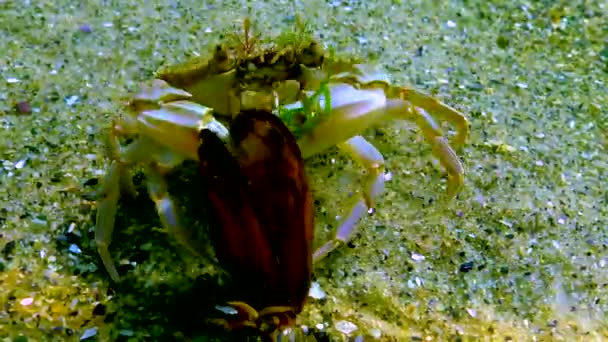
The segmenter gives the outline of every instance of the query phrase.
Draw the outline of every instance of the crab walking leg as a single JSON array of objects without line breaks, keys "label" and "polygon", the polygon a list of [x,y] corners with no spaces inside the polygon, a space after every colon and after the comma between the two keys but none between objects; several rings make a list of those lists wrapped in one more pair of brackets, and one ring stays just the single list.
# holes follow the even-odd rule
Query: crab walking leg
[{"label": "crab walking leg", "polygon": [[108,144],[110,160],[117,161],[117,176],[119,179],[120,197],[127,196],[134,199],[137,195],[137,192],[133,183],[128,167],[123,161],[126,159],[122,156],[124,154],[117,137],[123,133],[118,128],[119,126],[116,121],[112,121],[111,135]]},{"label": "crab walking leg", "polygon": [[102,189],[103,198],[98,202],[97,209],[96,222],[95,239],[98,252],[107,271],[115,282],[119,282],[120,278],[108,249],[110,244],[115,221],[117,207],[117,203],[120,197],[120,175],[121,173],[118,161],[114,160],[111,165],[102,182],[103,190]]},{"label": "crab walking leg", "polygon": [[347,217],[341,222],[334,237],[316,250],[313,255],[313,263],[317,262],[322,259],[329,253],[341,245],[349,242],[356,231],[357,223],[361,216],[366,212],[370,214],[375,211],[374,199],[382,193],[384,189],[384,159],[381,153],[370,143],[361,136],[355,136],[337,146],[348,154],[368,171],[363,192],[363,196],[358,198]]},{"label": "crab walking leg", "polygon": [[440,119],[449,123],[456,127],[456,135],[453,140],[456,146],[463,145],[468,137],[469,131],[469,122],[462,113],[446,104],[424,93],[411,88],[392,86],[386,75],[370,65],[361,64],[351,65],[351,69],[332,76],[332,79],[349,84],[357,84],[361,85],[363,89],[371,90],[382,89],[386,97],[390,99],[400,99],[407,102],[413,106],[422,108],[436,116]]},{"label": "crab walking leg", "polygon": [[[198,131],[205,128],[210,129],[224,140],[228,139],[229,134],[227,129],[213,117],[213,111],[209,108],[181,99],[190,95],[182,91],[171,88],[160,80],[155,86],[143,92],[131,103],[132,115],[120,121],[112,123],[111,134],[109,142],[109,155],[112,163],[102,183],[96,221],[96,244],[103,263],[112,279],[118,283],[119,277],[108,249],[113,232],[118,201],[122,195],[135,197],[136,193],[129,170],[133,164],[147,165],[148,191],[154,201],[164,228],[176,238],[178,242],[194,254],[199,255],[195,241],[190,239],[190,232],[181,226],[178,219],[178,209],[167,193],[167,186],[163,178],[165,171],[170,170],[187,159],[198,160],[196,153],[198,138]],[[123,148],[117,138],[122,135],[127,136],[137,135],[137,139]],[[166,103],[159,103],[158,98],[162,99],[174,102]]]},{"label": "crab walking leg", "polygon": [[109,246],[111,242],[114,227],[118,201],[123,194],[132,197],[136,197],[136,191],[126,165],[120,161],[122,152],[118,144],[116,126],[113,121],[111,132],[112,132],[108,142],[109,154],[112,161],[110,167],[102,181],[101,198],[98,202],[97,209],[96,220],[95,239],[98,252],[107,271],[115,282],[119,282],[120,278],[117,271],[109,250]]},{"label": "crab walking leg", "polygon": [[200,247],[192,237],[191,231],[183,227],[180,221],[180,212],[176,203],[169,195],[167,188],[167,184],[160,169],[154,163],[150,167],[146,168],[145,172],[147,180],[148,193],[155,204],[157,212],[159,216],[164,229],[170,234],[183,246],[190,252],[197,256],[201,256],[200,251]]},{"label": "crab walking leg", "polygon": [[447,198],[453,198],[460,192],[464,184],[464,169],[458,157],[450,146],[446,138],[441,136],[439,136],[434,138],[432,145],[432,152],[434,156],[438,158],[441,164],[446,168],[448,180],[447,181]]},{"label": "crab walking leg", "polygon": [[209,129],[223,139],[228,139],[229,133],[227,129],[213,117],[213,110],[209,108],[190,101],[181,100],[162,105],[159,109],[144,111],[139,119],[141,131],[149,131],[147,135],[131,145],[129,150],[123,154],[129,159],[142,162],[154,160],[146,170],[148,193],[154,202],[163,226],[178,242],[194,255],[201,256],[199,244],[192,237],[191,231],[183,227],[180,221],[180,212],[174,200],[169,196],[163,170],[169,170],[180,164],[185,159],[198,160],[196,153],[198,140],[198,132],[203,129]]},{"label": "crab walking leg", "polygon": [[452,124],[456,127],[456,135],[453,140],[453,144],[457,146],[463,145],[468,137],[469,133],[469,122],[463,114],[451,107],[430,96],[413,89],[407,88],[402,88],[397,90],[399,93],[399,99],[410,102],[413,106],[422,108],[427,111]]},{"label": "crab walking leg", "polygon": [[[459,146],[464,144],[469,134],[469,122],[463,114],[448,105],[443,103],[436,99],[414,89],[406,88],[394,88],[387,91],[393,93],[397,92],[400,100],[409,102],[412,106],[411,109],[403,112],[413,114],[413,119],[422,130],[426,140],[432,145],[432,150],[433,154],[441,163],[446,169],[448,178],[447,189],[447,197],[452,198],[462,189],[464,182],[464,169],[458,157],[449,144],[447,138],[444,137],[439,127],[427,112],[432,113],[442,119],[452,124],[456,127],[456,135],[453,140],[454,145]],[[416,113],[411,112],[412,107]]]},{"label": "crab walking leg", "polygon": [[[387,91],[391,95],[398,90],[379,88],[370,88],[358,89],[349,84],[338,83],[330,85],[330,98],[332,112],[311,131],[299,138],[298,142],[304,158],[311,156],[352,137],[374,124],[393,119],[398,119],[412,121],[419,126],[425,138],[431,145],[434,156],[438,159],[448,174],[447,197],[452,199],[462,187],[464,182],[464,169],[458,157],[448,143],[439,126],[435,121],[424,109],[413,106],[411,102],[400,98],[387,98]],[[468,125],[467,121],[462,115],[455,111],[451,114],[445,114],[451,111],[448,107],[431,98],[429,101],[434,101],[439,104],[428,105],[436,110],[435,106],[442,108],[445,117],[462,118],[461,126],[467,128],[463,135],[468,134]],[[322,94],[319,98],[319,108],[324,108],[325,98]],[[423,94],[416,96],[408,95],[420,101],[425,98]]]},{"label": "crab walking leg", "polygon": [[432,117],[423,108],[412,106],[409,102],[399,99],[387,99],[386,110],[394,117],[415,122],[420,129],[427,142],[431,145],[433,154],[440,162],[446,170],[448,179],[447,184],[447,199],[453,198],[462,189],[464,182],[464,169],[458,157],[449,144],[448,140],[443,134],[439,126]]}]

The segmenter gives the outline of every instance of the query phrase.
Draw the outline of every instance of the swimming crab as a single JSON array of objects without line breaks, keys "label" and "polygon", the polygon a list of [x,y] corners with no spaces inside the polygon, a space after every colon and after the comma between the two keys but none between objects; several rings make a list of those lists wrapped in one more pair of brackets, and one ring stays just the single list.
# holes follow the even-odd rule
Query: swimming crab
[{"label": "swimming crab", "polygon": [[[367,172],[360,198],[340,223],[333,238],[314,251],[312,258],[314,263],[352,238],[358,218],[375,210],[375,199],[382,193],[384,186],[384,158],[372,144],[359,134],[370,126],[392,119],[410,120],[417,124],[426,140],[432,147],[433,154],[447,171],[447,197],[454,197],[463,186],[464,168],[433,116],[455,125],[456,134],[452,140],[454,146],[462,145],[468,136],[468,121],[462,113],[432,97],[411,88],[391,85],[385,75],[370,66],[351,59],[339,59],[325,52],[319,43],[302,35],[290,33],[279,36],[266,45],[251,34],[251,23],[245,19],[243,35],[226,44],[215,47],[210,57],[197,57],[185,63],[162,69],[156,73],[154,80],[128,101],[124,118],[112,123],[110,134],[110,166],[102,181],[102,197],[97,203],[96,244],[103,263],[113,280],[120,280],[109,250],[118,201],[122,194],[134,194],[134,189],[129,172],[133,165],[143,166],[147,187],[164,227],[180,243],[195,254],[200,252],[188,230],[181,224],[178,206],[169,194],[164,176],[185,160],[198,161],[199,133],[206,129],[225,142],[231,139],[227,124],[242,111],[257,110],[270,111],[281,118],[293,133],[304,159],[335,146],[355,159]],[[132,138],[128,146],[122,143],[124,137]]]}]

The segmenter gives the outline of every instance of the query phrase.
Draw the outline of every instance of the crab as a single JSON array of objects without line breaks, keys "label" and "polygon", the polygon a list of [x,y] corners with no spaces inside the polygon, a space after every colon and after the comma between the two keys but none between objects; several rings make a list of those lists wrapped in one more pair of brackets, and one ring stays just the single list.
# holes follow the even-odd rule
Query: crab
[{"label": "crab", "polygon": [[[313,252],[313,264],[353,238],[359,218],[376,210],[375,201],[384,189],[384,159],[381,153],[360,134],[369,127],[388,120],[401,119],[415,122],[447,174],[447,198],[453,198],[464,185],[464,168],[434,117],[454,125],[456,133],[451,144],[457,146],[464,144],[468,135],[468,121],[462,113],[437,99],[411,88],[392,85],[385,74],[370,66],[352,59],[339,59],[323,50],[321,45],[304,34],[288,32],[265,44],[251,34],[251,23],[247,18],[244,22],[244,36],[237,35],[227,44],[216,46],[210,57],[196,57],[187,62],[159,70],[152,81],[128,101],[124,118],[113,122],[110,131],[110,166],[102,181],[102,196],[97,205],[96,244],[104,266],[114,281],[120,280],[109,250],[118,201],[122,194],[134,195],[135,191],[130,176],[130,168],[135,165],[141,166],[146,176],[148,193],[155,204],[163,226],[182,245],[196,255],[201,249],[181,222],[179,207],[169,194],[164,175],[186,160],[198,161],[199,133],[203,130],[211,131],[224,142],[230,139],[228,123],[241,112],[249,110],[271,111],[282,119],[295,136],[303,159],[308,158],[334,146],[349,155],[367,171],[363,188],[358,199],[339,224],[333,237]],[[125,136],[133,139],[127,146],[121,143]]]}]

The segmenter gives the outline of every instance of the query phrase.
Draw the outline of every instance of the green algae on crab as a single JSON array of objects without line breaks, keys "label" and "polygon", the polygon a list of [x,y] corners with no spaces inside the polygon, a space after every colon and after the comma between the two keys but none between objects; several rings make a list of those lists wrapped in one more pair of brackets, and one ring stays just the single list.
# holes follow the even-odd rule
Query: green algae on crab
[{"label": "green algae on crab", "polygon": [[[467,168],[465,191],[452,203],[440,203],[436,199],[442,190],[441,173],[410,124],[390,123],[365,133],[385,156],[392,178],[374,216],[360,222],[360,237],[324,262],[315,277],[326,296],[310,302],[301,316],[302,324],[338,340],[359,335],[379,340],[482,338],[519,340],[538,339],[606,339],[606,230],[608,213],[603,183],[608,168],[605,125],[607,96],[605,67],[606,7],[598,2],[547,3],[513,2],[313,2],[299,9],[322,40],[337,51],[376,57],[396,83],[409,84],[433,94],[469,115],[472,138],[461,154]],[[0,334],[38,339],[75,340],[95,326],[99,341],[108,336],[140,341],[169,332],[179,340],[181,335],[164,320],[163,296],[185,292],[187,267],[157,227],[152,210],[123,209],[123,229],[114,249],[132,276],[134,290],[127,297],[112,289],[103,270],[76,265],[101,265],[88,241],[93,217],[79,212],[84,202],[77,193],[63,191],[97,176],[106,166],[102,145],[107,124],[121,110],[116,99],[150,76],[160,66],[184,60],[183,56],[206,50],[221,39],[218,32],[231,27],[243,3],[198,2],[139,4],[127,1],[107,7],[62,2],[0,5],[0,26],[6,34],[0,40],[0,122],[0,249],[17,240],[13,260],[2,257],[0,303],[14,303],[0,306]],[[307,163],[316,195],[319,242],[328,236],[359,174],[348,159],[333,150]],[[273,2],[252,2],[256,21],[278,32],[290,25],[294,10]],[[51,241],[68,230],[73,222],[74,241],[82,250],[77,264],[65,245],[57,246]],[[44,315],[47,302],[68,308],[75,298],[83,309],[73,316],[58,309],[57,317]],[[26,99],[32,106],[31,115],[14,116],[13,105]],[[89,314],[99,301],[108,308],[102,322]],[[63,296],[39,290],[56,282]],[[136,309],[152,298],[157,302],[144,314]],[[26,298],[35,298],[28,308],[12,309]],[[52,265],[60,279],[45,278],[45,271]],[[48,228],[32,222],[38,216],[45,217]],[[64,328],[53,332],[42,328],[56,325]],[[80,100],[70,106],[66,102],[74,95]],[[5,283],[20,294],[14,299]],[[79,30],[79,25],[88,25],[92,30]],[[200,274],[215,274],[204,267]]]}]

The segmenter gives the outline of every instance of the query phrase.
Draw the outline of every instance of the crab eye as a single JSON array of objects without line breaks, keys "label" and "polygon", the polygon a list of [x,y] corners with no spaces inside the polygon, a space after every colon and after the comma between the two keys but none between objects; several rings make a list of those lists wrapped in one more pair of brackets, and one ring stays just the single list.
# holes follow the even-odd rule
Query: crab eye
[{"label": "crab eye", "polygon": [[213,56],[214,60],[218,62],[223,62],[227,60],[228,58],[228,54],[226,50],[220,45],[217,45]]},{"label": "crab eye", "polygon": [[304,65],[308,67],[317,67],[321,66],[324,60],[324,51],[317,42],[311,42],[307,47],[303,49],[299,62]]}]

